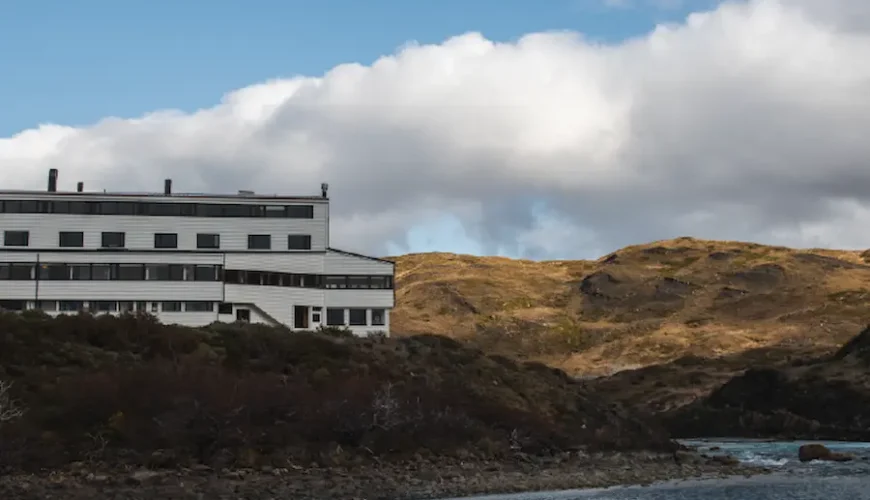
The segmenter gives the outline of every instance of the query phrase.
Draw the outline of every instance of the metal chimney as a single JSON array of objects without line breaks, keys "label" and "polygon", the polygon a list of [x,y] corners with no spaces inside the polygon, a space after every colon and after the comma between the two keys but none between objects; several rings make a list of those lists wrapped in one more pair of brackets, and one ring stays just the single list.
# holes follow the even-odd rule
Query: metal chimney
[{"label": "metal chimney", "polygon": [[170,195],[172,191],[172,180],[170,179],[165,179],[164,186],[164,194],[166,195]]},{"label": "metal chimney", "polygon": [[56,192],[57,188],[57,184],[58,170],[54,168],[49,170],[48,181],[48,192]]},{"label": "metal chimney", "polygon": [[83,193],[83,181],[82,183],[81,181],[77,183],[77,192],[81,193],[82,191]]}]

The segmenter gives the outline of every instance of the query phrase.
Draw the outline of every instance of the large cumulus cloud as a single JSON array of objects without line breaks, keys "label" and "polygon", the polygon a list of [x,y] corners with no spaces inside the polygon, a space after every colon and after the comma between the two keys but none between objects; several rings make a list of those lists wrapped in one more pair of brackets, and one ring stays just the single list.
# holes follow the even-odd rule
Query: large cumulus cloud
[{"label": "large cumulus cloud", "polygon": [[725,3],[711,11],[693,14],[680,24],[659,27],[647,35],[612,45],[593,44],[576,33],[532,33],[513,43],[495,43],[471,32],[433,46],[409,45],[369,66],[346,63],[323,75],[265,82],[232,92],[212,108],[192,113],[161,111],[134,119],[108,118],[85,129],[46,125],[0,141],[0,181],[4,187],[42,188],[47,168],[59,168],[68,188],[81,179],[89,188],[159,190],[163,177],[173,177],[177,190],[232,192],[239,189],[312,195],[324,180],[331,184],[334,244],[380,255],[390,242],[401,245],[409,228],[446,214],[460,218],[468,233],[488,250],[502,248],[537,257],[592,257],[626,244],[681,235],[750,240],[799,246],[870,247],[870,91],[870,2],[855,0],[755,0]]}]

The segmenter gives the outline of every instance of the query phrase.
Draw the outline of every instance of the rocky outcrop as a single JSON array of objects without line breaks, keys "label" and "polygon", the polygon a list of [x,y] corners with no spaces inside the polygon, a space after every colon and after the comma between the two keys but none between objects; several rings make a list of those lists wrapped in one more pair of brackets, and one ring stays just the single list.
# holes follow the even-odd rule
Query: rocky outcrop
[{"label": "rocky outcrop", "polygon": [[807,444],[800,447],[798,452],[799,460],[802,462],[807,462],[815,460],[827,461],[844,462],[854,460],[854,456],[847,454],[833,452],[825,446],[820,444]]},{"label": "rocky outcrop", "polygon": [[[732,379],[702,399],[661,415],[669,428],[677,437],[724,436],[761,438],[860,440],[870,440],[870,328],[863,331],[831,357],[779,369],[750,369]],[[808,452],[820,449],[810,447]]]}]

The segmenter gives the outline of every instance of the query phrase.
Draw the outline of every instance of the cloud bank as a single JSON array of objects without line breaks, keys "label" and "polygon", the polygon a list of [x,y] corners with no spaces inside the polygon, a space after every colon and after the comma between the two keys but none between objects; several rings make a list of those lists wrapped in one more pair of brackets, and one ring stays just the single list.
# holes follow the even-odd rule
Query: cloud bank
[{"label": "cloud bank", "polygon": [[333,244],[380,255],[392,244],[403,248],[408,230],[447,215],[460,219],[467,234],[488,252],[503,251],[539,258],[593,257],[627,244],[684,235],[793,245],[861,248],[870,242],[870,2],[851,0],[754,0],[723,4],[713,11],[693,14],[680,24],[659,27],[644,36],[611,45],[592,44],[576,33],[535,33],[511,43],[495,43],[471,32],[435,45],[409,45],[369,66],[342,64],[320,77],[299,77],[262,83],[228,93],[218,105],[192,113],[159,111],[134,119],[109,118],[86,128],[46,125],[0,140],[0,182],[4,188],[42,188],[48,168],[60,168],[62,187],[71,188],[81,179],[89,189],[160,191],[163,177],[173,177],[177,191],[317,193],[321,181],[329,182],[333,208]]}]

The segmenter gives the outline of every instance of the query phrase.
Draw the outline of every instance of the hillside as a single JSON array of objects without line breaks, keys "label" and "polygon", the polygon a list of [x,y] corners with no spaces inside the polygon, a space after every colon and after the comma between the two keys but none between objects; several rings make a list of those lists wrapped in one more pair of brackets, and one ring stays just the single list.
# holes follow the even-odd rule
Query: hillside
[{"label": "hillside", "polygon": [[852,251],[804,250],[747,243],[682,238],[623,248],[596,261],[555,261],[541,262],[437,253],[414,254],[393,258],[397,263],[397,308],[394,312],[392,330],[397,334],[439,333],[466,341],[487,351],[543,361],[576,374],[603,374],[623,369],[669,362],[682,356],[719,357],[750,350],[820,354],[837,348],[870,321],[870,310],[865,306],[870,296],[870,255]]}]

